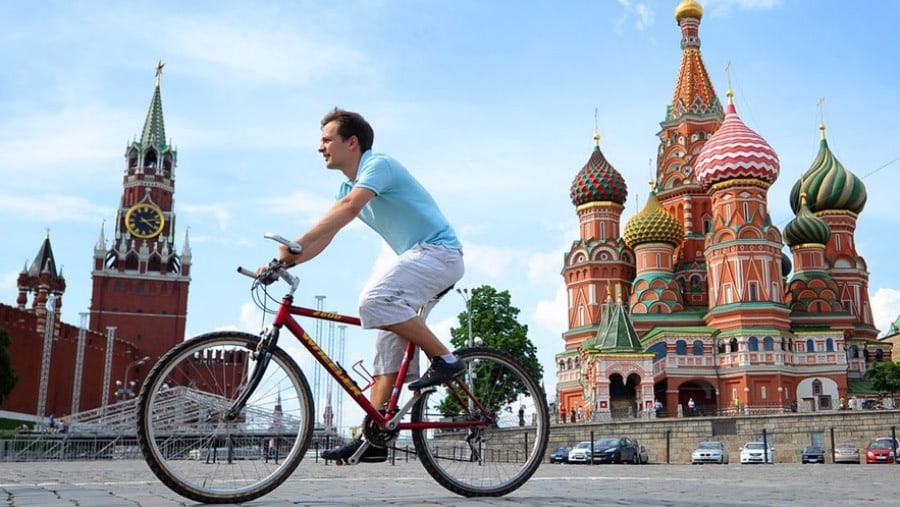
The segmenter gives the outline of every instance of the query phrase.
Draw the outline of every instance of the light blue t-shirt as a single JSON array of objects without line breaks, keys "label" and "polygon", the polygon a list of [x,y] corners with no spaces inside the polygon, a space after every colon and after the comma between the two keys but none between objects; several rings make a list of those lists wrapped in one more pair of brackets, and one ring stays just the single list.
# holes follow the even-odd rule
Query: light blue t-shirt
[{"label": "light blue t-shirt", "polygon": [[398,255],[408,250],[419,243],[435,244],[454,249],[461,249],[461,245],[454,231],[427,190],[396,160],[384,154],[376,154],[368,149],[361,157],[355,182],[345,181],[336,195],[338,199],[344,197],[355,187],[369,189],[376,194],[359,213],[358,217],[380,235]]}]

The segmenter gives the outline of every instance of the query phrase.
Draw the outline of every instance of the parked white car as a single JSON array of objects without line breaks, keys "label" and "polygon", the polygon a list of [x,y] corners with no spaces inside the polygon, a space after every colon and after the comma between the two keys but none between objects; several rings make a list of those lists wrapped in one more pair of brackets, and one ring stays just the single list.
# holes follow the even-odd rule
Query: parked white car
[{"label": "parked white car", "polygon": [[747,442],[742,448],[740,454],[740,464],[761,463],[767,463],[774,464],[774,457],[775,451],[774,447],[770,446],[767,447],[764,442]]},{"label": "parked white car", "polygon": [[584,441],[578,443],[569,453],[568,457],[569,463],[591,463],[593,455],[590,441]]},{"label": "parked white car", "polygon": [[704,441],[699,443],[696,449],[692,452],[691,463],[696,464],[710,463],[725,464],[729,464],[729,456],[727,450],[722,442],[718,441]]}]

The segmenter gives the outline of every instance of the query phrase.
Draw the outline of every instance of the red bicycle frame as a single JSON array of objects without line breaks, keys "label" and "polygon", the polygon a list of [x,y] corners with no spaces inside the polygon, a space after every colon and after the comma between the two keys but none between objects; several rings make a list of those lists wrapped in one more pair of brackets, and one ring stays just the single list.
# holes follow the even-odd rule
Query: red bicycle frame
[{"label": "red bicycle frame", "polygon": [[[408,430],[443,428],[458,428],[487,425],[490,418],[475,418],[463,421],[435,421],[403,422],[399,420],[403,415],[397,413],[401,390],[414,355],[416,345],[411,342],[407,343],[401,365],[392,389],[385,414],[379,411],[363,393],[364,389],[359,386],[342,366],[334,361],[305,330],[294,316],[302,316],[331,321],[357,326],[361,326],[361,320],[357,317],[348,316],[333,312],[327,312],[294,305],[292,295],[288,294],[283,297],[272,324],[279,332],[284,326],[295,337],[330,374],[369,417],[378,427],[400,430]],[[469,385],[463,380],[458,379],[453,381],[460,390],[452,390],[464,407],[463,398],[470,400],[474,409],[483,414],[490,414],[473,393]]]}]

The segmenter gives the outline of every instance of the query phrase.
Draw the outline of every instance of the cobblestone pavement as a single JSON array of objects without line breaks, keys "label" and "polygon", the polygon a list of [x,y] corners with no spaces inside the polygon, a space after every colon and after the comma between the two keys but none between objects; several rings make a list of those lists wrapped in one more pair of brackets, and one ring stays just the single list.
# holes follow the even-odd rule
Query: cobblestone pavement
[{"label": "cobblestone pavement", "polygon": [[[449,492],[432,480],[417,462],[340,466],[305,460],[290,479],[269,495],[243,505],[258,507],[291,506],[327,507],[336,506],[580,506],[742,506],[897,506],[900,495],[900,465],[802,465],[796,464],[703,466],[651,464],[642,466],[628,465],[543,465],[529,482],[514,493],[501,498],[464,498]],[[67,506],[103,507],[136,506],[180,506],[196,504],[173,493],[155,479],[144,462],[137,460],[0,463],[0,507]]]}]

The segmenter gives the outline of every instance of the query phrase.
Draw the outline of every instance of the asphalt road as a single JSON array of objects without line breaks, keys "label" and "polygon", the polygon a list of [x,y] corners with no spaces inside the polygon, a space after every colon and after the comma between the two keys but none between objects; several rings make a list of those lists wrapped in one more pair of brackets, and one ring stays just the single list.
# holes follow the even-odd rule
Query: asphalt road
[{"label": "asphalt road", "polygon": [[[777,464],[773,465],[576,465],[544,464],[527,484],[512,494],[498,498],[464,498],[449,492],[432,480],[417,462],[406,462],[337,466],[308,460],[302,463],[292,478],[269,495],[243,505],[262,507],[277,506],[329,507],[334,506],[597,506],[816,506],[897,506],[900,500],[900,465]],[[155,479],[143,461],[137,460],[113,460],[109,461],[0,463],[0,507],[66,506],[109,507],[197,505],[173,493]]]}]

